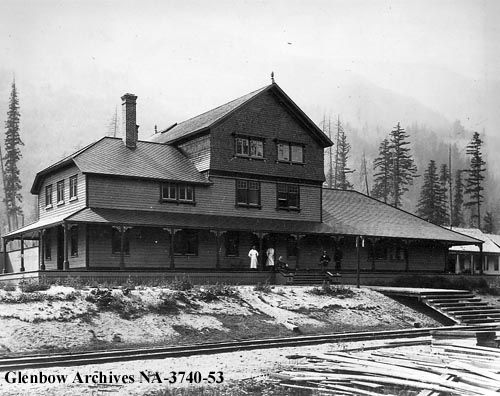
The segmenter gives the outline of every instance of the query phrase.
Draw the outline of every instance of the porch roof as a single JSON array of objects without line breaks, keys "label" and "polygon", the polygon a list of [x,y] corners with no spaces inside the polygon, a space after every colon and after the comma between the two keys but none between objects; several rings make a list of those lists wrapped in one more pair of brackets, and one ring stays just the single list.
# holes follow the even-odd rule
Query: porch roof
[{"label": "porch roof", "polygon": [[333,230],[328,224],[318,222],[272,219],[214,215],[175,213],[113,209],[97,208],[87,208],[65,219],[71,223],[85,223],[138,226],[193,228],[248,231],[257,232],[296,233],[319,234],[332,234]]},{"label": "porch roof", "polygon": [[[483,241],[482,251],[486,254],[493,254],[500,255],[500,248],[494,239],[499,236],[484,233],[480,230],[475,228],[462,228],[454,227],[454,230],[461,233],[469,236]],[[450,251],[458,253],[478,253],[480,250],[478,246],[462,245],[457,246],[450,247]]]},{"label": "porch roof", "polygon": [[27,234],[45,228],[60,224],[69,216],[76,212],[67,213],[52,217],[48,218],[41,219],[37,221],[14,231],[7,233],[3,238],[11,239],[15,239],[15,237],[19,237],[23,234]]}]

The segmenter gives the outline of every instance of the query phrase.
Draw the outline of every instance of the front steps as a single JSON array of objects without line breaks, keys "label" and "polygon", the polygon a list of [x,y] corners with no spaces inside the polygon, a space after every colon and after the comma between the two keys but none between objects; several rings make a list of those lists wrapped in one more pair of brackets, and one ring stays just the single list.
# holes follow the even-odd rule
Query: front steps
[{"label": "front steps", "polygon": [[320,285],[326,280],[328,280],[326,274],[317,270],[297,270],[293,277],[293,285]]},{"label": "front steps", "polygon": [[500,322],[500,306],[493,306],[483,301],[472,293],[467,291],[435,291],[427,293],[420,293],[420,300],[425,304],[448,318],[458,324],[470,325],[496,322]]}]

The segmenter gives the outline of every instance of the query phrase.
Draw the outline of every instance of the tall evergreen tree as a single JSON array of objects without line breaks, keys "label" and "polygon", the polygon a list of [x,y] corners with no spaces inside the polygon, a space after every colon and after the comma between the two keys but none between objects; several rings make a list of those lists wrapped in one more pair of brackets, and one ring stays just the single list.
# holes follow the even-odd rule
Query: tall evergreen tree
[{"label": "tall evergreen tree", "polygon": [[494,218],[492,212],[488,211],[487,210],[483,219],[483,226],[482,231],[489,234],[493,234],[494,232]]},{"label": "tall evergreen tree", "polygon": [[478,226],[476,227],[481,229],[481,205],[484,200],[484,196],[482,192],[484,189],[482,183],[484,179],[485,166],[486,164],[482,158],[481,148],[483,143],[478,132],[474,132],[471,142],[466,146],[466,154],[470,156],[470,161],[465,182],[465,193],[469,196],[464,206],[471,208],[471,214],[472,225]]},{"label": "tall evergreen tree", "polygon": [[391,178],[392,170],[392,157],[389,145],[389,141],[386,137],[381,143],[379,147],[379,154],[377,158],[376,157],[373,164],[374,172],[374,183],[371,195],[375,198],[382,200],[387,203],[391,194],[392,188]]},{"label": "tall evergreen tree", "polygon": [[347,175],[354,172],[354,171],[349,168],[347,163],[351,147],[347,140],[346,134],[344,129],[339,118],[337,123],[336,144],[335,165],[334,182],[334,187],[343,190],[353,189],[353,185],[348,181]]},{"label": "tall evergreen tree", "polygon": [[12,83],[9,107],[7,114],[5,141],[5,154],[4,158],[5,164],[5,183],[7,210],[13,228],[18,228],[18,216],[22,215],[22,209],[20,205],[22,201],[20,173],[18,166],[18,162],[22,156],[19,146],[24,145],[20,137],[19,131],[20,127],[20,120],[19,103],[15,80]]},{"label": "tall evergreen tree", "polygon": [[441,225],[448,224],[450,220],[451,212],[449,197],[451,195],[451,191],[449,191],[449,183],[451,175],[450,175],[448,166],[446,164],[442,164],[440,168],[439,177],[441,189],[441,198],[440,200],[442,207],[446,214],[446,222],[441,223]]},{"label": "tall evergreen tree", "polygon": [[414,179],[417,175],[417,168],[409,147],[409,136],[403,128],[402,129],[399,122],[390,134],[390,150],[392,153],[392,202],[393,206],[398,207],[401,205],[401,197],[408,189],[408,185],[412,184]]},{"label": "tall evergreen tree", "polygon": [[428,167],[424,174],[424,181],[417,206],[417,214],[424,219],[435,224],[444,225],[448,219],[444,197],[444,190],[439,176],[437,170],[436,165],[434,160],[430,160]]},{"label": "tall evergreen tree", "polygon": [[457,227],[464,225],[463,210],[463,204],[464,200],[463,197],[464,185],[462,179],[462,170],[457,170],[455,176],[454,190],[453,197],[453,203],[451,225]]}]

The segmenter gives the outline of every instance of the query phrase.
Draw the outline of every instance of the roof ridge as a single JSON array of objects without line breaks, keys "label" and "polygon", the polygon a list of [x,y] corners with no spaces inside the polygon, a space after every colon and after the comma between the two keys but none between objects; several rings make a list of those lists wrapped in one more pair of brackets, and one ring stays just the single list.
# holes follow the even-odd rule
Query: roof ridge
[{"label": "roof ridge", "polygon": [[[196,115],[180,122],[175,124],[174,123],[174,128],[173,128],[172,127],[172,125],[159,132],[160,133],[165,133],[176,127],[188,122],[194,119],[216,110],[222,107],[232,103],[241,99],[247,96],[251,96],[255,95],[276,84],[269,84],[267,85],[262,87],[256,90],[241,96],[215,107],[208,110],[202,113]],[[242,104],[245,103],[244,101]]]}]

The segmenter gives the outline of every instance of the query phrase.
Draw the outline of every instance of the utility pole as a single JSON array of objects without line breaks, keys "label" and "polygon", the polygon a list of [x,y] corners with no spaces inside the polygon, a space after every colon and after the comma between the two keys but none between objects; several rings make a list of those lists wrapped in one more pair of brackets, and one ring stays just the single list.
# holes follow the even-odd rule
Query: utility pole
[{"label": "utility pole", "polygon": [[448,177],[449,185],[449,192],[450,212],[450,217],[449,215],[450,223],[450,230],[452,227],[453,205],[453,201],[452,180],[452,164],[451,145],[451,141],[449,144],[449,167],[448,165],[449,173]]},{"label": "utility pole", "polygon": [[340,125],[340,119],[338,114],[337,127],[336,140],[335,144],[336,144],[335,166],[334,189],[335,188],[337,188],[338,173],[339,155],[339,146],[340,130],[341,126]]},{"label": "utility pole", "polygon": [[364,180],[366,191],[366,195],[370,196],[369,190],[367,173],[366,160],[365,151],[363,151],[362,161],[361,168],[362,176],[364,176]]},{"label": "utility pole", "polygon": [[[332,146],[330,146],[329,149],[329,188],[332,188],[333,186],[333,159]],[[331,118],[329,115],[328,126],[328,135],[331,141]]]}]

